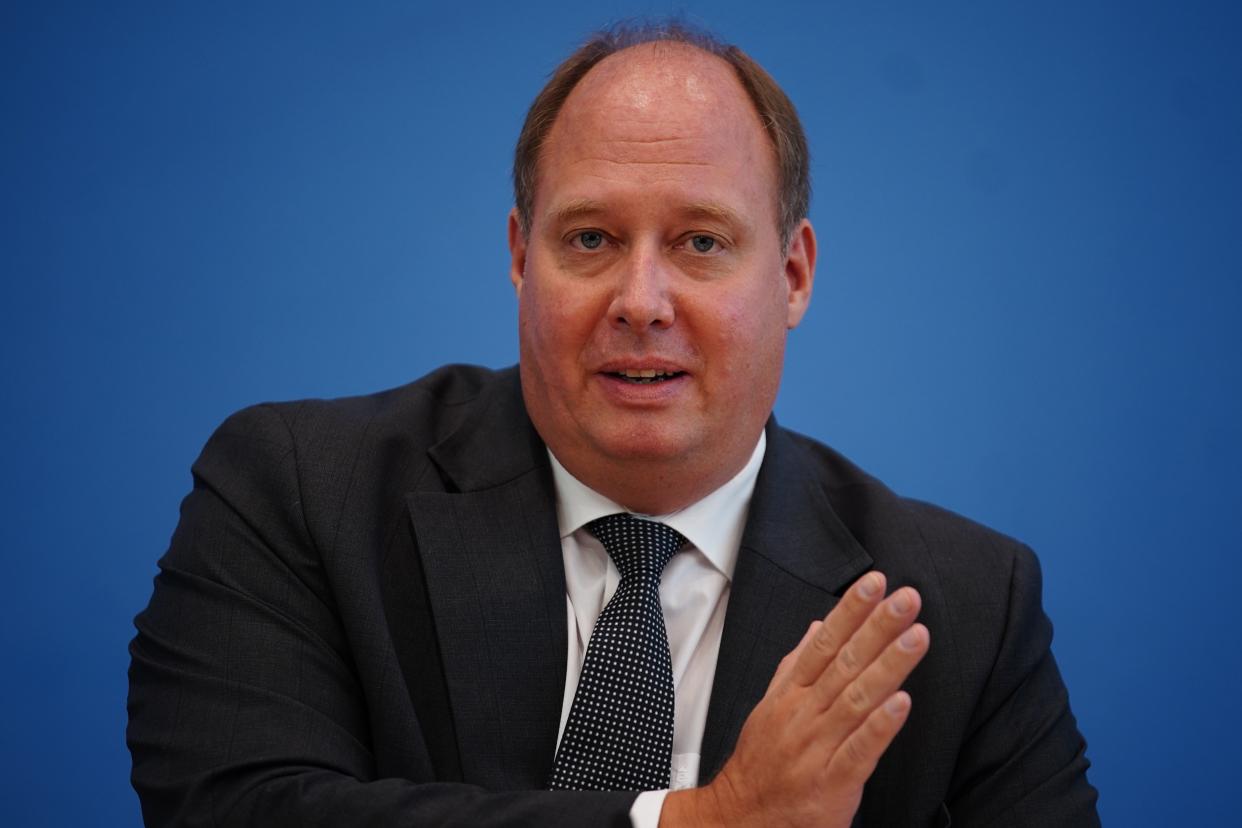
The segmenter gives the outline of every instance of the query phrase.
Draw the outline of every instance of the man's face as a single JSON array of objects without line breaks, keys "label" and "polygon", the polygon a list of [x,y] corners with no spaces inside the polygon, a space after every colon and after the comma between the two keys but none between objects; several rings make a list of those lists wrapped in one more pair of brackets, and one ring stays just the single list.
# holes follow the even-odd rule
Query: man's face
[{"label": "man's face", "polygon": [[662,504],[648,503],[647,511],[677,509],[723,483],[745,463],[775,402],[787,331],[798,323],[810,298],[815,236],[804,221],[785,254],[777,226],[776,169],[773,149],[753,107],[730,66],[716,57],[683,45],[661,44],[634,47],[603,60],[575,87],[558,116],[541,151],[530,231],[525,238],[511,215],[512,279],[519,295],[520,361],[525,400],[534,425],[557,458],[579,479],[613,497],[624,496],[624,475],[650,469],[653,485],[684,489],[695,479],[705,491],[669,492]]}]

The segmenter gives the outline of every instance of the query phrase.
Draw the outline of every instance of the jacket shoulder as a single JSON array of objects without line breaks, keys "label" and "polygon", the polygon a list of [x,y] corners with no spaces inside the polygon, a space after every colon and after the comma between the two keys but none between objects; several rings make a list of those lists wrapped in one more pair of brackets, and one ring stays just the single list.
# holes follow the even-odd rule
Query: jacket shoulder
[{"label": "jacket shoulder", "polygon": [[471,365],[447,365],[404,385],[370,394],[331,398],[315,398],[254,404],[226,417],[207,445],[230,439],[243,439],[250,444],[284,446],[320,463],[337,461],[357,450],[363,441],[381,443],[389,452],[422,451],[462,425],[471,415],[474,404],[497,386],[514,377],[514,368],[498,371]]},{"label": "jacket shoulder", "polygon": [[991,596],[1007,587],[1015,568],[1039,567],[1034,555],[1025,544],[1001,532],[952,511],[919,499],[902,496],[835,450],[809,436],[787,431],[802,459],[823,488],[828,501],[844,525],[874,559],[876,568],[895,574],[908,570],[921,581],[931,580],[949,588],[971,591],[974,586]]},{"label": "jacket shoulder", "polygon": [[469,414],[472,404],[514,373],[513,369],[498,371],[471,365],[447,365],[404,385],[370,394],[327,399],[307,399],[261,405],[277,414],[298,439],[329,432],[339,435],[370,432],[376,437],[392,431],[416,442],[432,443],[458,427]]},{"label": "jacket shoulder", "polygon": [[439,486],[427,449],[472,420],[488,403],[488,397],[516,385],[516,369],[495,371],[475,366],[447,365],[405,385],[372,394],[335,398],[262,403],[245,408],[228,417],[210,438],[194,466],[195,480],[244,482],[252,498],[270,497],[272,492],[284,492],[283,499],[312,515],[336,514],[346,497],[369,498],[372,504],[393,499],[391,495],[419,487],[421,481],[434,488]]}]

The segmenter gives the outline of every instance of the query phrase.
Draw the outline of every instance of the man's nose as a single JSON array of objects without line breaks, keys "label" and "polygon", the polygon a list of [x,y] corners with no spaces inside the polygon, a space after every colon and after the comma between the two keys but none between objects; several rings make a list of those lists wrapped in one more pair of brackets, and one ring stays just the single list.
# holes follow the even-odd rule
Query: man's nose
[{"label": "man's nose", "polygon": [[635,248],[621,265],[615,293],[609,309],[609,321],[616,326],[624,326],[636,331],[652,328],[662,329],[671,326],[674,320],[674,306],[672,298],[672,266],[654,246],[650,249]]}]

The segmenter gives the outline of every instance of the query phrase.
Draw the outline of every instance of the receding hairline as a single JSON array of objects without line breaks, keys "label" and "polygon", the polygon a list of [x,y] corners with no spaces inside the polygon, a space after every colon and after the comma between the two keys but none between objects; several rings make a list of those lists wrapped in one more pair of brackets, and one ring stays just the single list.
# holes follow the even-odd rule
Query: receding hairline
[{"label": "receding hairline", "polygon": [[[641,65],[625,69],[619,68],[620,61],[625,58],[636,59],[634,53],[645,49],[652,52],[671,50],[682,52],[685,56],[692,56],[704,66],[714,66],[722,71],[727,84],[731,84],[744,110],[754,117],[753,123],[760,131],[775,160],[775,146],[767,132],[763,116],[746,87],[736,68],[723,57],[693,44],[676,41],[651,41],[628,46],[602,58],[582,75],[568,92],[546,130],[536,156],[536,172],[547,142],[562,121],[565,110],[571,103],[591,83],[613,83],[642,71]],[[599,78],[607,72],[614,76],[605,82]],[[680,78],[689,78],[689,74],[669,73]]]},{"label": "receding hairline", "polygon": [[[614,83],[634,73],[635,69],[618,69],[615,63],[610,69],[614,76],[602,81],[596,73],[616,58],[643,47],[652,47],[653,51],[676,47],[707,57],[722,68],[743,110],[753,115],[753,127],[758,130],[759,142],[768,161],[770,181],[774,196],[779,202],[780,172],[776,149],[765,128],[761,116],[732,65],[719,56],[692,44],[675,41],[654,41],[636,44],[620,50],[603,58],[582,76],[569,92],[544,136],[535,159],[533,184],[536,194],[539,189],[545,157],[558,129],[563,127],[566,112],[577,94],[591,83]],[[558,223],[570,218],[605,212],[608,208],[603,202],[590,198],[575,198],[561,205],[556,205],[544,214]],[[694,201],[678,207],[678,211],[685,214],[718,219],[733,224],[745,224],[734,210],[725,205],[707,201]],[[533,197],[529,219],[533,222],[536,217]]]},{"label": "receding hairline", "polygon": [[562,108],[586,77],[609,58],[640,46],[650,45],[654,51],[681,45],[723,60],[741,86],[773,152],[776,168],[777,221],[784,247],[790,243],[794,228],[808,214],[811,192],[809,153],[805,133],[792,101],[772,76],[738,46],[725,43],[706,30],[675,19],[622,23],[599,31],[556,67],[529,107],[514,153],[513,177],[516,212],[521,233],[529,233],[537,176],[546,139],[559,119]]},{"label": "receding hairline", "polygon": [[[666,39],[645,41],[628,45],[606,55],[593,64],[576,82],[566,97],[566,103],[569,97],[602,67],[617,63],[620,57],[633,57],[634,53],[644,51],[656,52],[665,51],[681,52],[685,54],[707,59],[711,62],[719,62],[731,76],[738,80],[736,71],[725,57],[697,44],[683,41]],[[754,103],[748,100],[753,110]],[[743,86],[742,90],[745,95],[745,90]]]}]

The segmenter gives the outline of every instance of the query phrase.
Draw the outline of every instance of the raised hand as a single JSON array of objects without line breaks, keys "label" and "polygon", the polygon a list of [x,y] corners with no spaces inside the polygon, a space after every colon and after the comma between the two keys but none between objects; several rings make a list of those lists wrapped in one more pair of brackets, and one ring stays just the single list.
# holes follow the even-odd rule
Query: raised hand
[{"label": "raised hand", "polygon": [[899,687],[929,649],[929,632],[915,621],[922,602],[916,590],[905,586],[884,599],[886,581],[882,573],[870,572],[858,580],[826,618],[812,624],[797,647],[781,661],[765,695],[747,719],[734,752],[715,779],[705,787],[668,794],[662,813],[660,826],[699,825],[760,826],[848,826],[858,808],[864,783],[908,717],[912,699]]}]

